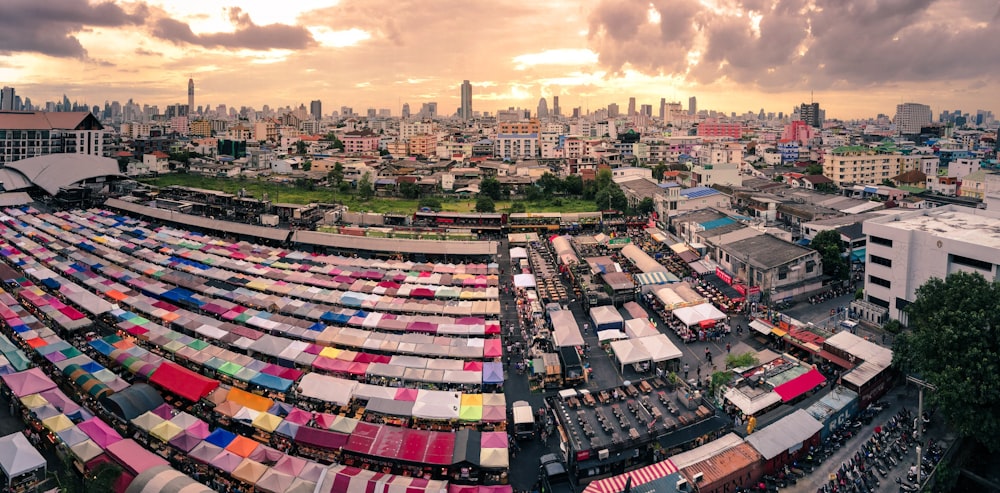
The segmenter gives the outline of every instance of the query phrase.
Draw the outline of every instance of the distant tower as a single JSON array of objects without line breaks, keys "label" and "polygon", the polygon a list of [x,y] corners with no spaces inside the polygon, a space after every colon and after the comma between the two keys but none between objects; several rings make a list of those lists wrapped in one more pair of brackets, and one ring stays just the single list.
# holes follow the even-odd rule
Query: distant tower
[{"label": "distant tower", "polygon": [[14,106],[15,96],[15,87],[4,86],[0,92],[0,110],[7,111],[15,110],[19,110],[21,108]]},{"label": "distant tower", "polygon": [[689,98],[688,109],[688,113],[689,115],[693,115],[697,114],[697,102],[696,97],[693,96]]},{"label": "distant tower", "polygon": [[322,119],[322,104],[321,100],[313,100],[310,104],[310,114],[313,120],[317,120],[317,121]]},{"label": "distant tower", "polygon": [[658,115],[659,113],[659,118],[661,121],[665,121],[666,115],[666,99],[661,97],[659,109]]},{"label": "distant tower", "polygon": [[410,109],[410,107],[408,103],[404,103],[402,106],[401,113],[401,118],[405,120],[406,119],[410,118],[411,114]]},{"label": "distant tower", "polygon": [[544,97],[540,99],[537,107],[537,111],[536,115],[539,119],[543,119],[548,118],[548,108],[547,103]]},{"label": "distant tower", "polygon": [[459,110],[459,117],[464,120],[472,120],[472,87],[469,80],[464,80],[461,86],[461,106]]},{"label": "distant tower", "polygon": [[189,78],[188,85],[188,112],[193,114],[194,110],[194,102],[195,86],[193,80],[193,78]]},{"label": "distant tower", "polygon": [[561,116],[561,109],[559,103],[559,96],[553,96],[553,103],[552,112],[553,116],[557,116],[555,117]]}]

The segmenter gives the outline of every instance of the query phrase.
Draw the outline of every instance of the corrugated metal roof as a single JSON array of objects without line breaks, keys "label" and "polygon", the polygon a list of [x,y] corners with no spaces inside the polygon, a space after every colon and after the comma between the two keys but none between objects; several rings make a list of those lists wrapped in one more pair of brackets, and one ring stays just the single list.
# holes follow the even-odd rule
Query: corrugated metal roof
[{"label": "corrugated metal roof", "polygon": [[821,430],[823,425],[803,409],[798,409],[793,413],[748,436],[745,440],[751,445],[767,460],[777,456],[792,447],[803,442]]},{"label": "corrugated metal roof", "polygon": [[682,474],[694,485],[693,476],[698,473],[702,473],[703,477],[700,483],[710,485],[761,460],[761,455],[748,443],[742,443],[733,447],[725,449],[703,460],[682,469]]}]

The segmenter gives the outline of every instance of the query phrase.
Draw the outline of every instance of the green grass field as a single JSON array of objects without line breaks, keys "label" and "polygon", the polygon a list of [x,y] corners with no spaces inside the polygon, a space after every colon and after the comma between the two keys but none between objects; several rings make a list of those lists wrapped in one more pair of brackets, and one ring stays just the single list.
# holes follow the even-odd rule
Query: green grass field
[{"label": "green grass field", "polygon": [[[138,181],[160,187],[175,185],[221,191],[236,194],[241,188],[245,188],[249,196],[260,199],[266,192],[272,202],[303,204],[314,202],[331,203],[342,203],[354,211],[367,211],[379,213],[411,213],[417,210],[418,201],[413,199],[391,198],[374,198],[367,201],[361,201],[353,194],[343,194],[326,188],[311,190],[297,187],[293,184],[280,184],[254,179],[241,180],[237,179],[207,177],[190,174],[170,174]],[[530,212],[589,212],[598,210],[594,202],[580,199],[562,197],[557,199],[531,202],[525,202],[526,210]],[[442,198],[442,207],[443,211],[460,212],[474,212],[476,199]],[[495,208],[499,212],[503,212],[510,207],[512,201],[498,201]]]}]

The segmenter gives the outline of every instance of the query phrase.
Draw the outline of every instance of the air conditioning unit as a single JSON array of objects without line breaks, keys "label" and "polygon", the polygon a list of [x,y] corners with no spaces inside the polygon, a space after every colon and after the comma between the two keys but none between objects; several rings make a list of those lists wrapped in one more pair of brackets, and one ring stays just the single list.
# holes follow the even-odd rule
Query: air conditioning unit
[{"label": "air conditioning unit", "polygon": [[677,481],[676,486],[676,490],[679,491],[684,492],[688,491],[689,482],[685,479],[681,479]]},{"label": "air conditioning unit", "polygon": [[691,477],[696,484],[701,482],[703,479],[703,473],[700,472],[695,474]]},{"label": "air conditioning unit", "polygon": [[601,449],[598,453],[598,458],[601,460],[605,460],[609,458],[609,450],[607,449]]}]

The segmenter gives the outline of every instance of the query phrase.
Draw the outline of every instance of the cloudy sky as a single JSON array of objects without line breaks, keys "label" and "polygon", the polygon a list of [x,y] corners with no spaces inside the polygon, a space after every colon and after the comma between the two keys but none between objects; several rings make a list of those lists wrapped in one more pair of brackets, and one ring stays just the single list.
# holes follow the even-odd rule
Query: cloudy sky
[{"label": "cloudy sky", "polygon": [[910,101],[930,104],[935,115],[943,109],[998,109],[1000,82],[1000,6],[996,0],[468,0],[150,0],[135,2],[84,0],[3,0],[0,4],[0,84],[11,85],[36,104],[66,95],[92,105],[115,99],[161,105],[185,101],[188,76],[197,82],[196,104],[296,106],[320,98],[326,112],[346,104],[361,113],[367,108],[390,108],[395,116],[405,101],[416,111],[422,102],[438,101],[441,114],[453,113],[458,106],[460,81],[470,79],[474,87],[474,111],[492,111],[510,106],[535,108],[539,97],[558,95],[565,114],[575,105],[593,110],[615,101],[624,107],[631,96],[656,108],[661,97],[686,103],[689,96],[698,97],[699,107],[731,111],[788,111],[814,94],[830,117],[853,118],[893,113],[896,103]]}]

